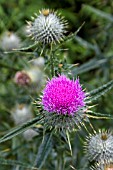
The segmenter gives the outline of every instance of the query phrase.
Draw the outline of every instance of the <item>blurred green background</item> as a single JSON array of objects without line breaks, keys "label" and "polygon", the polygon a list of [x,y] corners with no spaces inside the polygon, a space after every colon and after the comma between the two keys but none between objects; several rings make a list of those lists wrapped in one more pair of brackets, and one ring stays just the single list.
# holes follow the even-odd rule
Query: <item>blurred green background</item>
[{"label": "blurred green background", "polygon": [[[72,41],[66,42],[63,46],[64,49],[69,49],[65,52],[61,52],[59,56],[64,56],[69,64],[76,64],[71,70],[72,75],[75,77],[79,76],[84,88],[88,91],[98,87],[112,79],[113,79],[113,11],[113,0],[93,0],[95,1],[87,0],[58,0],[54,1],[50,0],[10,0],[8,1],[4,0],[0,0],[0,38],[2,39],[3,35],[6,31],[13,32],[17,34],[21,40],[21,46],[25,47],[28,45],[33,43],[26,35],[25,31],[26,25],[26,20],[31,20],[31,17],[41,9],[44,8],[54,9],[61,13],[65,18],[69,24],[67,35],[68,35],[74,32],[85,22],[84,26],[81,29]],[[10,113],[12,108],[18,103],[31,103],[31,99],[29,95],[36,98],[38,94],[33,92],[26,88],[22,89],[22,87],[16,85],[13,80],[14,76],[17,71],[22,70],[29,67],[29,60],[36,57],[34,53],[29,55],[21,53],[16,53],[4,54],[4,50],[0,44],[0,137],[8,130],[15,126]],[[17,160],[24,162],[31,163],[34,159],[39,144],[40,138],[39,136],[39,140],[30,141],[30,145],[21,139],[16,138],[1,145],[0,146],[0,154],[2,157]],[[92,103],[97,105],[92,110],[105,114],[112,114],[113,108],[113,89],[104,96],[99,99],[94,103]],[[92,123],[95,129],[103,128],[112,129],[113,124],[111,120],[104,120],[98,119],[96,120],[91,120]],[[81,156],[82,152],[81,146],[76,143],[76,145],[73,144],[73,148],[76,148],[76,146],[81,149],[75,150],[75,157],[76,161],[72,161],[75,167],[79,167],[82,166],[81,160],[77,166],[77,160]],[[48,165],[43,168],[47,169],[53,169]],[[4,164],[1,169],[5,170],[6,166]],[[8,169],[13,169],[13,167],[7,165]],[[36,109],[32,108],[34,116],[35,114],[35,110]],[[17,152],[22,153],[20,156]],[[51,162],[51,157],[49,159]],[[84,136],[84,132],[82,135]]]}]

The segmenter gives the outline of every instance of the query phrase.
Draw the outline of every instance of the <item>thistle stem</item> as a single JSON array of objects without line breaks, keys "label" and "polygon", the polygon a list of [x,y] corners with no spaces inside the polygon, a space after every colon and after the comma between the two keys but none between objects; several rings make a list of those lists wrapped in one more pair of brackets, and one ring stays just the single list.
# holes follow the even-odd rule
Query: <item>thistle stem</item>
[{"label": "thistle stem", "polygon": [[53,77],[55,72],[54,69],[54,56],[52,52],[52,43],[51,45],[50,56],[50,60],[51,72],[51,76]]},{"label": "thistle stem", "polygon": [[51,62],[50,60],[51,64],[51,75],[53,78],[54,74],[54,58],[52,54],[51,55]]}]

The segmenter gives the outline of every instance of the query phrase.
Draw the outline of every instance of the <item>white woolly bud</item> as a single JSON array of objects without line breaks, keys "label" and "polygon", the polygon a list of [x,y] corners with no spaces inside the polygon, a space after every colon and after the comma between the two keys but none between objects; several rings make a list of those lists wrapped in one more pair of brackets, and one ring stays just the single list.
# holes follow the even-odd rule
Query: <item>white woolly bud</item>
[{"label": "white woolly bud", "polygon": [[28,70],[26,71],[30,78],[32,83],[37,83],[37,85],[41,82],[43,77],[43,74],[42,69],[41,71],[38,67],[34,66],[35,67],[32,67]]},{"label": "white woolly bud", "polygon": [[16,125],[18,125],[28,121],[29,120],[33,118],[33,113],[32,115],[31,107],[27,105],[23,104],[18,104],[12,111],[12,117]]},{"label": "white woolly bud", "polygon": [[28,29],[29,31],[30,29],[30,34],[33,39],[35,39],[35,41],[41,42],[43,44],[47,44],[59,42],[64,38],[64,33],[66,33],[66,32],[65,28],[66,30],[67,25],[66,21],[62,18],[61,19],[60,15],[57,15],[57,13],[51,10],[47,9],[42,9],[44,10],[41,10],[39,15],[36,16],[36,18],[32,17],[33,22],[27,22],[29,26]]},{"label": "white woolly bud", "polygon": [[33,65],[38,67],[42,69],[44,67],[45,61],[43,57],[39,57],[36,59],[32,60],[32,63]]},{"label": "white woolly bud", "polygon": [[20,38],[14,33],[10,32],[6,32],[2,35],[1,42],[1,47],[5,50],[10,50],[15,49],[20,47]]},{"label": "white woolly bud", "polygon": [[110,132],[104,131],[100,131],[99,129],[99,133],[92,134],[92,135],[90,134],[87,138],[85,144],[85,149],[86,155],[90,162],[94,161],[98,162],[102,164],[109,164],[107,163],[112,162],[113,158],[113,136]]},{"label": "white woolly bud", "polygon": [[27,129],[29,130],[26,130],[23,134],[24,139],[27,141],[31,141],[34,137],[38,135],[38,133],[32,129]]}]

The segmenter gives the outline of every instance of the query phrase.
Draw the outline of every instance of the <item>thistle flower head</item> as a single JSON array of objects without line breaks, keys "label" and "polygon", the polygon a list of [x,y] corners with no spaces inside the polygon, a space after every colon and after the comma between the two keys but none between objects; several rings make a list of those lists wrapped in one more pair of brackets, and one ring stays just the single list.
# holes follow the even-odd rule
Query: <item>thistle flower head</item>
[{"label": "thistle flower head", "polygon": [[42,102],[41,102],[42,104],[45,116],[45,122],[52,126],[70,129],[75,127],[75,124],[79,126],[79,124],[84,117],[83,109],[84,111],[85,104],[84,99],[85,101],[85,95],[79,82],[79,79],[73,80],[68,79],[65,75],[60,75],[62,76],[52,78],[52,80],[49,80],[46,85],[45,89],[43,91]]},{"label": "thistle flower head", "polygon": [[40,13],[38,16],[36,13],[36,18],[32,17],[34,21],[32,22],[28,22],[28,28],[30,32],[31,37],[35,39],[35,41],[41,42],[43,44],[47,44],[59,42],[64,38],[64,33],[66,32],[66,28],[67,24],[65,20],[61,17],[59,16],[61,15],[57,15],[57,12],[55,12],[52,10],[46,9],[42,9],[44,10],[39,11]]},{"label": "thistle flower head", "polygon": [[102,164],[107,164],[113,160],[113,136],[110,132],[104,131],[100,131],[99,129],[99,133],[98,133],[91,135],[88,136],[87,139],[85,143],[85,147],[86,155],[90,162],[94,161],[98,162]]},{"label": "thistle flower head", "polygon": [[76,114],[77,111],[81,109],[85,105],[84,101],[85,95],[79,82],[79,79],[73,80],[68,79],[66,76],[62,75],[63,76],[56,77],[49,81],[48,82],[43,92],[42,105],[43,103],[44,110],[45,110],[49,112],[54,112],[58,114],[65,114],[71,115]]}]

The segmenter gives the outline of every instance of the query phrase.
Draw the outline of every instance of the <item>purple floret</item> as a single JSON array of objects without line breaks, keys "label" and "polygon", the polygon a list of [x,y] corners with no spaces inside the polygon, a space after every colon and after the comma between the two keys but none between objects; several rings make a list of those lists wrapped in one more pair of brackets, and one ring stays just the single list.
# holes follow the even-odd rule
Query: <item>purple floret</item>
[{"label": "purple floret", "polygon": [[68,114],[69,115],[73,115],[83,107],[85,106],[85,102],[84,101],[85,97],[85,93],[83,91],[81,86],[79,82],[79,79],[73,80],[68,79],[65,75],[61,75],[61,76],[53,78],[47,82],[47,84],[44,90],[43,91],[42,103],[44,110],[48,111],[49,112],[55,112],[59,114],[64,114],[64,115]]}]

